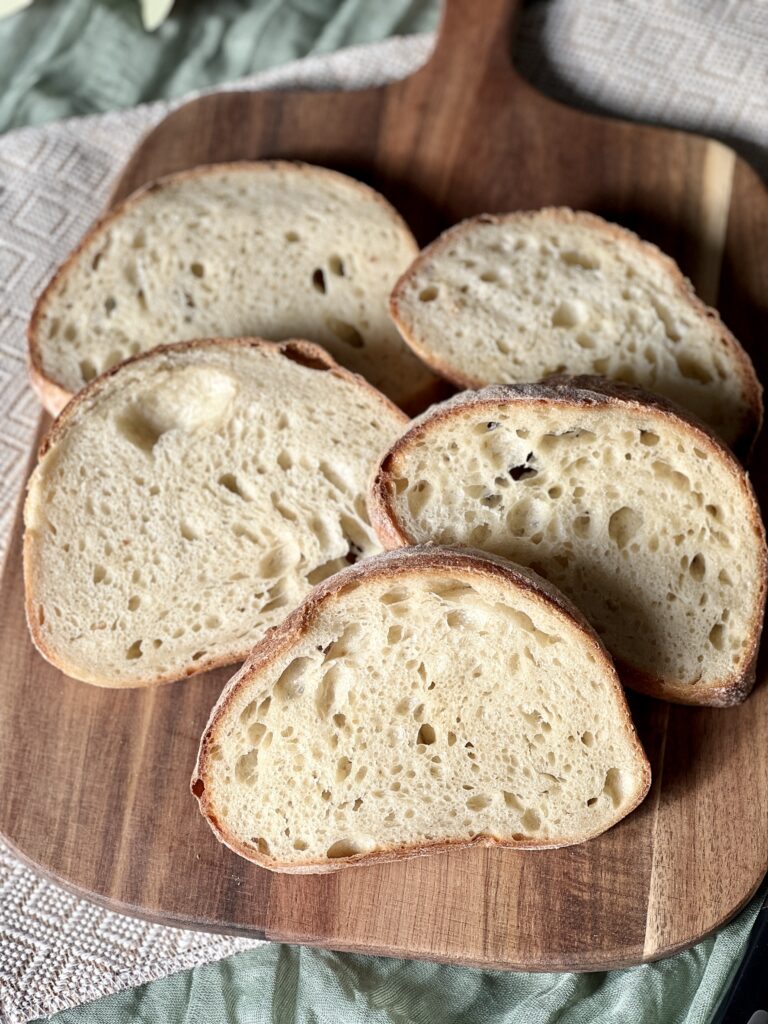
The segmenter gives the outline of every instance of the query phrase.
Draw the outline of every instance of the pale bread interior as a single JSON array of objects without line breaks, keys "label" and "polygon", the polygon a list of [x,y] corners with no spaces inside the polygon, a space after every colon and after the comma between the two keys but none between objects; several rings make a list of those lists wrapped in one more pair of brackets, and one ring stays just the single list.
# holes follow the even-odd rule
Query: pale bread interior
[{"label": "pale bread interior", "polygon": [[317,596],[298,626],[263,644],[221,698],[205,740],[193,787],[221,837],[240,852],[276,869],[324,870],[361,854],[403,853],[441,843],[466,843],[479,836],[538,848],[578,842],[610,827],[637,804],[647,789],[649,773],[612,666],[593,634],[541,593],[538,582],[496,575],[482,556],[454,555],[443,563],[440,553],[411,549],[374,559],[337,578],[330,597]]},{"label": "pale bread interior", "polygon": [[435,378],[401,340],[386,307],[391,288],[417,251],[413,237],[395,210],[373,191],[334,171],[297,165],[248,163],[214,167],[176,176],[128,201],[118,214],[92,233],[42,298],[32,336],[46,376],[72,394],[86,382],[127,357],[165,342],[210,337],[258,336],[273,340],[300,337],[320,343],[342,364],[365,376],[399,404],[414,400]]},{"label": "pale bread interior", "polygon": [[138,685],[175,678],[241,658],[266,629],[282,620],[315,584],[350,562],[380,549],[366,516],[364,490],[377,456],[402,428],[406,418],[361,380],[327,370],[328,357],[314,346],[212,342],[161,350],[122,367],[71,410],[31,477],[25,511],[28,615],[42,652],[72,676],[105,685]]},{"label": "pale bread interior", "polygon": [[[680,419],[641,405],[607,406],[597,394],[587,391],[522,386],[469,393],[433,410],[387,461],[379,492],[397,528],[409,541],[469,545],[493,552],[534,568],[569,596],[584,613],[615,656],[653,679],[659,695],[675,697],[737,683],[750,668],[761,621],[765,582],[765,542],[756,502],[741,468],[726,451]],[[388,539],[386,516],[375,517]],[[583,407],[578,400],[598,401],[598,407]]]},{"label": "pale bread interior", "polygon": [[544,210],[520,215],[478,218],[456,226],[425,251],[396,288],[392,310],[404,336],[429,364],[465,386],[534,381],[555,373],[593,373],[646,387],[687,407],[733,446],[744,434],[754,434],[759,421],[759,386],[747,356],[734,340],[724,342],[725,329],[716,314],[702,305],[670,260],[635,236],[592,215],[562,210]]}]

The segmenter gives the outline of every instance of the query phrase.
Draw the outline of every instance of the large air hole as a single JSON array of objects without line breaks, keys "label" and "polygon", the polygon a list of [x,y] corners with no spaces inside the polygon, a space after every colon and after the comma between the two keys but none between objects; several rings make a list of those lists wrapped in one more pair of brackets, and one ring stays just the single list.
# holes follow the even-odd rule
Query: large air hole
[{"label": "large air hole", "polygon": [[574,250],[568,250],[560,253],[560,258],[562,262],[569,266],[573,266],[588,270],[597,270],[601,266],[598,257]]},{"label": "large air hole", "polygon": [[339,522],[342,532],[348,544],[348,551],[346,559],[349,564],[354,563],[365,551],[370,545],[370,540],[365,530],[357,519],[343,512],[340,516]]},{"label": "large air hole", "polygon": [[366,852],[366,846],[355,840],[351,839],[341,839],[332,844],[328,849],[326,853],[327,858],[334,859],[353,856],[357,854]]},{"label": "large air hole", "polygon": [[327,326],[340,341],[353,348],[362,348],[365,343],[363,337],[354,325],[335,317],[327,317],[326,322]]},{"label": "large air hole", "polygon": [[526,832],[535,832],[540,828],[541,820],[538,814],[532,809],[527,809],[521,818],[521,824]]},{"label": "large air hole", "polygon": [[241,498],[246,498],[238,483],[236,476],[231,473],[225,473],[218,477],[218,483],[231,493]]},{"label": "large air hole", "polygon": [[187,522],[182,522],[180,525],[180,533],[183,539],[189,541],[195,541],[200,539],[200,534]]},{"label": "large air hole", "polygon": [[718,651],[722,651],[724,647],[725,631],[725,626],[721,623],[717,623],[711,628],[708,638],[711,645]]},{"label": "large air hole", "polygon": [[407,500],[409,511],[413,517],[418,516],[428,502],[433,492],[433,487],[431,483],[425,480],[420,480],[409,489],[407,496]]},{"label": "large air hole", "polygon": [[651,470],[656,477],[667,482],[674,488],[679,491],[691,490],[690,480],[687,475],[674,469],[667,463],[661,460],[655,460],[651,465]]},{"label": "large air hole", "polygon": [[340,677],[340,671],[338,666],[332,666],[329,670],[325,672],[317,689],[316,700],[316,706],[318,714],[323,718],[327,716],[334,704],[336,696],[336,687]]},{"label": "large air hole", "polygon": [[362,627],[356,623],[351,623],[346,626],[338,637],[326,646],[324,651],[324,655],[323,659],[325,663],[338,659],[343,658],[353,651],[355,646],[355,640],[359,635]]},{"label": "large air hole", "polygon": [[274,698],[281,701],[288,701],[294,699],[302,694],[304,689],[302,681],[302,677],[311,663],[311,659],[304,657],[294,659],[288,664],[279,677],[272,690]]},{"label": "large air hole", "polygon": [[643,518],[641,514],[632,508],[624,506],[613,513],[609,519],[608,528],[609,536],[620,549],[624,548],[639,531],[643,522]]},{"label": "large air hole", "polygon": [[266,553],[261,559],[258,565],[258,573],[261,578],[266,579],[276,579],[285,575],[292,562],[291,553],[291,549],[286,545],[282,545]]},{"label": "large air hole", "polygon": [[572,328],[584,322],[588,319],[589,313],[588,307],[581,301],[576,299],[562,301],[557,307],[553,313],[551,322],[553,327],[560,328]]},{"label": "large air hole", "polygon": [[320,472],[331,485],[337,490],[343,493],[348,492],[351,488],[344,480],[339,472],[328,463],[324,461],[320,461],[318,468]]},{"label": "large air hole", "polygon": [[344,568],[349,564],[345,558],[335,558],[316,567],[307,574],[306,578],[308,583],[313,586],[319,584]]},{"label": "large air hole", "polygon": [[267,732],[267,726],[263,723],[258,721],[249,726],[248,731],[248,738],[255,747],[259,747]]},{"label": "large air hole", "polygon": [[709,370],[696,359],[687,353],[676,353],[676,363],[681,374],[685,379],[693,380],[705,385],[712,383],[713,377]]},{"label": "large air hole", "polygon": [[97,376],[97,371],[93,362],[88,359],[83,359],[79,365],[81,376],[84,382],[88,382]]},{"label": "large air hole", "polygon": [[591,520],[589,513],[576,517],[573,521],[573,528],[575,535],[581,538],[585,538],[589,536]]},{"label": "large air hole", "polygon": [[603,793],[607,795],[614,807],[619,807],[623,798],[624,781],[620,770],[616,768],[610,768],[606,775],[603,787]]},{"label": "large air hole", "polygon": [[[332,365],[326,357],[315,356],[305,349],[301,343],[285,342],[280,347],[281,354],[286,358],[304,367],[321,371],[328,371]],[[283,413],[277,423],[278,429],[285,429],[288,425],[288,421]]]},{"label": "large air hole", "polygon": [[339,277],[345,277],[345,265],[340,256],[334,254],[330,256],[328,263],[331,273]]},{"label": "large air hole", "polygon": [[704,556],[700,553],[697,553],[690,562],[689,571],[692,577],[698,582],[703,581],[706,571],[706,564]]},{"label": "large air hole", "polygon": [[501,495],[496,493],[492,494],[487,494],[480,499],[480,504],[484,507],[491,509],[499,508],[503,500]]},{"label": "large air hole", "polygon": [[650,296],[650,301],[663,327],[668,340],[674,344],[680,341],[682,336],[671,311],[663,302],[654,296]]},{"label": "large air hole", "polygon": [[141,658],[143,654],[142,647],[142,640],[138,640],[133,643],[130,646],[127,650],[125,656],[127,660],[135,660]]},{"label": "large air hole", "polygon": [[535,460],[534,454],[529,451],[524,463],[511,466],[508,470],[509,475],[515,482],[520,481],[537,475],[538,471],[532,464]]},{"label": "large air hole", "polygon": [[506,806],[518,812],[522,812],[524,810],[524,806],[519,798],[516,794],[507,791],[503,791],[503,797]]},{"label": "large air hole", "polygon": [[435,729],[429,723],[423,723],[420,728],[417,737],[417,744],[431,745],[435,743],[436,737]]},{"label": "large air hole", "polygon": [[252,749],[238,758],[235,764],[235,776],[239,783],[248,785],[254,780],[257,764],[259,754],[258,749]]},{"label": "large air hole", "polygon": [[145,415],[140,408],[134,406],[124,412],[116,418],[115,425],[118,432],[130,443],[145,453],[150,454],[164,432]]}]

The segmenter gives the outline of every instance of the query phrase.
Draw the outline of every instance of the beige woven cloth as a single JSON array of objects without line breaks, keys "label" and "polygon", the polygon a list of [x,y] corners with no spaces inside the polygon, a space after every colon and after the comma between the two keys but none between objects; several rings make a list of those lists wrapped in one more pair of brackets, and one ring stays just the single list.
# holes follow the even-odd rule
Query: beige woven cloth
[{"label": "beige woven cloth", "polygon": [[[625,116],[699,130],[732,141],[764,171],[768,136],[768,2],[753,0],[555,0],[526,9],[515,58],[520,69],[544,90],[569,102]],[[158,104],[129,111],[19,131],[0,139],[0,547],[5,549],[39,412],[25,378],[24,331],[34,298],[103,205],[112,180],[142,133],[159,121],[169,108]],[[105,911],[39,878],[0,843],[0,1021],[17,1024],[250,947],[250,941],[152,925]],[[361,87],[403,76],[423,62],[432,46],[432,37],[412,37],[307,60],[238,83],[238,87]]]}]

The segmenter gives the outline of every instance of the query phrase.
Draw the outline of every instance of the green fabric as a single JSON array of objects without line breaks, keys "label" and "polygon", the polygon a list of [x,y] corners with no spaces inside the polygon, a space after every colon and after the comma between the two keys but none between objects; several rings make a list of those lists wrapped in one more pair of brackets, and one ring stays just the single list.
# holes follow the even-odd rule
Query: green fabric
[{"label": "green fabric", "polygon": [[153,99],[174,97],[263,70],[311,53],[327,53],[342,47],[433,29],[438,16],[439,0],[217,0],[178,0],[170,17],[155,33],[149,34],[142,28],[137,0],[35,0],[31,7],[0,22],[0,131],[75,115],[94,113],[130,106]]},{"label": "green fabric", "polygon": [[[705,1024],[743,951],[759,904],[758,899],[731,925],[693,949],[653,965],[603,974],[510,974],[270,945],[56,1015],[55,1024],[116,1024],[123,1021],[196,1024],[318,1024],[343,1022],[374,1024],[518,1022],[524,1024],[596,1024],[616,1021],[655,1024]],[[434,28],[440,0],[178,0],[170,20],[151,36],[142,30],[136,0],[37,0],[31,8],[0,23],[0,130],[74,115],[105,111],[161,97],[169,98],[262,70],[304,55]]]},{"label": "green fabric", "polygon": [[688,951],[659,962],[627,970],[593,974],[513,974],[348,954],[273,944],[122,993],[50,1018],[54,1024],[122,1024],[127,1021],[157,1024],[376,1024],[607,1024],[704,1024],[709,1021],[724,987],[743,950],[760,902],[758,897],[732,925]]}]

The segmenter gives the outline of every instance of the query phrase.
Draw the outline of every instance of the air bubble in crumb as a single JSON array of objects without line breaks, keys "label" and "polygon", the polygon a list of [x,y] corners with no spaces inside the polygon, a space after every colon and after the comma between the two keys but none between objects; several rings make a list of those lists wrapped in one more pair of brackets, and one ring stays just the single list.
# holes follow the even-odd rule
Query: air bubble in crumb
[{"label": "air bubble in crumb", "polygon": [[142,640],[137,640],[130,646],[126,652],[126,660],[135,660],[142,657]]},{"label": "air bubble in crumb", "polygon": [[351,324],[334,317],[327,317],[326,322],[328,327],[339,340],[353,348],[360,348],[364,347],[365,342],[360,332]]}]

